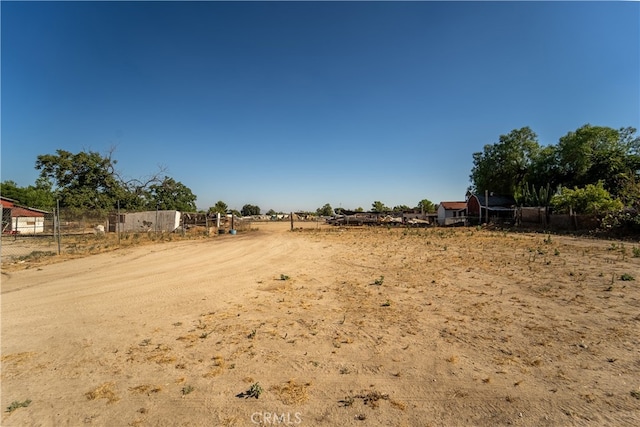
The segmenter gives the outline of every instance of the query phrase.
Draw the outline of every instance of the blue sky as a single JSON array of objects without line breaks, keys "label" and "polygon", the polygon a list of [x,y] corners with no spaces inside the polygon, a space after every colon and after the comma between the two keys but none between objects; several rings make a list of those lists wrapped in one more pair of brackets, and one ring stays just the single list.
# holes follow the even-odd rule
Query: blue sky
[{"label": "blue sky", "polygon": [[17,3],[1,2],[1,155],[1,180],[15,180],[21,187],[33,184],[38,174],[34,167],[37,156],[61,149],[76,152],[85,149],[105,153],[114,145],[119,171],[131,178],[145,177],[166,166],[168,174],[192,189],[202,210],[221,200],[237,210],[248,202],[267,210],[314,210],[328,202],[334,207],[369,209],[373,201],[414,206],[424,197],[436,202],[464,199],[474,153],[515,128],[529,126],[537,133],[541,144],[555,144],[561,136],[585,124],[640,128],[640,4],[636,2],[348,2],[61,2]]}]

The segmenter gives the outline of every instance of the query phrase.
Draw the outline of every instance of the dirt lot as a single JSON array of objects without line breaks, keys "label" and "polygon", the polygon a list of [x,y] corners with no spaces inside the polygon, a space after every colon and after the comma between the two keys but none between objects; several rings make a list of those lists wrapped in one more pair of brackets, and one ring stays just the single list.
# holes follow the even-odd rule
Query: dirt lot
[{"label": "dirt lot", "polygon": [[292,425],[360,426],[639,425],[640,413],[640,244],[534,234],[514,234],[468,228],[442,229],[332,228],[312,226],[292,233],[286,224],[260,225],[259,230],[192,241],[176,241],[129,248],[2,273],[2,425],[209,426]]}]

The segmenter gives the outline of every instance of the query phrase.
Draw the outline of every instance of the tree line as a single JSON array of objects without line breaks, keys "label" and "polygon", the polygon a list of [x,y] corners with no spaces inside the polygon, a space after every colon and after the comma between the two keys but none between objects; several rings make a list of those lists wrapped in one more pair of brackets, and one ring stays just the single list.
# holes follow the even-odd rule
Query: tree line
[{"label": "tree line", "polygon": [[587,124],[562,136],[556,144],[541,146],[536,134],[528,127],[513,130],[508,134],[500,136],[497,143],[484,145],[483,151],[473,153],[473,165],[470,176],[471,184],[470,191],[483,195],[486,190],[496,194],[513,196],[519,206],[551,206],[560,211],[566,211],[571,208],[576,212],[595,213],[618,210],[624,207],[640,208],[640,138],[635,135],[636,129],[629,127],[618,129]]},{"label": "tree line", "polygon": [[[517,129],[499,137],[498,142],[485,145],[482,151],[474,153],[469,190],[481,194],[486,190],[496,194],[513,196],[519,206],[551,206],[560,211],[573,209],[577,212],[598,212],[618,210],[624,207],[640,209],[640,138],[635,135],[636,129],[629,127],[618,129],[587,124],[562,136],[556,144],[543,146],[539,143],[537,135],[528,127]],[[53,154],[38,155],[34,166],[40,173],[35,183],[23,188],[10,180],[0,183],[0,191],[3,196],[16,200],[20,204],[49,211],[59,202],[61,207],[69,210],[107,212],[120,208],[127,211],[160,210],[176,210],[196,213],[196,197],[190,188],[166,174],[166,170],[161,168],[156,172],[141,178],[127,178],[119,169],[112,149],[104,155],[93,151],[74,153],[60,149]],[[374,201],[370,209],[375,212],[400,212],[414,209],[427,213],[435,212],[438,206],[424,198],[414,208],[404,205],[389,207],[380,201]],[[219,201],[207,212],[247,216],[261,214],[260,206],[245,204],[240,211],[230,209],[223,201]],[[328,203],[308,214],[329,216],[347,209],[335,209]],[[271,209],[265,213],[270,216],[278,214]],[[365,211],[361,206],[354,211]]]},{"label": "tree line", "polygon": [[116,168],[117,162],[113,157],[113,148],[105,155],[92,151],[82,151],[76,154],[65,150],[57,150],[55,154],[38,155],[35,166],[39,173],[36,183],[27,187],[20,187],[13,181],[9,180],[1,183],[0,191],[4,197],[11,198],[24,205],[49,211],[59,202],[61,208],[79,212],[91,210],[97,213],[112,211],[118,208],[130,211],[155,210],[167,210],[174,209],[192,212],[196,210],[196,197],[188,187],[166,174],[163,168],[155,173],[143,178],[127,178]]},{"label": "tree line", "polygon": [[[14,200],[22,205],[44,210],[52,210],[59,201],[60,207],[70,211],[83,212],[90,210],[99,214],[113,211],[118,208],[125,211],[164,210],[177,210],[185,212],[196,212],[196,197],[190,188],[166,174],[164,168],[142,178],[128,178],[116,167],[118,162],[114,157],[114,148],[104,155],[94,151],[83,151],[76,153],[58,149],[54,154],[38,155],[34,167],[40,172],[35,184],[22,188],[10,179],[0,183],[0,192],[3,196]],[[223,201],[219,201],[208,209],[208,213],[233,214],[237,216],[261,215],[260,206],[246,203],[240,211],[231,208]],[[402,205],[389,208],[379,201],[372,203],[372,210],[379,212],[411,210],[408,206]],[[328,202],[314,212],[307,213],[323,216],[330,216],[336,213]],[[415,209],[422,209],[426,212],[435,211],[435,204],[424,198]],[[265,213],[269,216],[278,215],[276,211],[271,209]]]}]

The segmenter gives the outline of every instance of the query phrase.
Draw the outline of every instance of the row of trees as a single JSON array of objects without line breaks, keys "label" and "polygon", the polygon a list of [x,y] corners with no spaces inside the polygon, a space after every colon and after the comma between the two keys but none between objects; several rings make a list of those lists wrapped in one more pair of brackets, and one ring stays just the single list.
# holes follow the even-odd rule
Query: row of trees
[{"label": "row of trees", "polygon": [[165,170],[161,168],[158,172],[145,178],[127,179],[116,169],[117,161],[112,157],[114,149],[105,155],[91,151],[84,151],[73,153],[63,150],[57,150],[55,154],[38,155],[35,167],[40,172],[35,184],[27,187],[19,187],[14,181],[5,181],[0,184],[0,190],[3,196],[16,200],[20,203],[31,207],[49,210],[56,206],[56,200],[60,201],[60,206],[69,210],[105,212],[113,210],[118,206],[122,209],[132,211],[163,209],[173,209],[192,212],[196,210],[196,197],[188,187],[165,174]]},{"label": "row of trees", "polygon": [[219,213],[222,215],[229,213],[238,216],[245,216],[260,215],[261,210],[259,206],[254,205],[250,204],[245,204],[240,211],[233,209],[229,209],[228,205],[224,201],[218,200],[216,204],[208,209],[208,214],[215,214]]},{"label": "row of trees", "polygon": [[[437,205],[427,199],[423,199],[413,208],[406,205],[398,205],[390,208],[380,201],[373,201],[370,211],[379,213],[396,212],[402,212],[416,210],[426,213],[434,213],[437,209]],[[315,213],[316,215],[325,216],[331,216],[335,213],[340,213],[343,211],[351,211],[347,209],[338,208],[334,210],[328,202],[327,204],[317,209]],[[364,212],[363,207],[359,207],[352,211],[359,212]]]},{"label": "row of trees", "polygon": [[535,133],[528,127],[512,130],[508,135],[501,135],[497,143],[485,145],[483,151],[474,153],[471,174],[471,191],[482,193],[486,190],[499,194],[513,196],[521,206],[555,206],[565,210],[568,205],[579,211],[599,211],[615,209],[623,206],[640,207],[640,138],[635,136],[636,129],[630,127],[618,129],[587,124],[565,135],[554,145],[541,146]]},{"label": "row of trees", "polygon": [[[390,212],[401,212],[415,210],[419,210],[425,213],[431,213],[437,211],[437,206],[427,199],[422,199],[416,207],[412,208],[406,205],[400,205],[389,208],[380,201],[376,201],[372,203],[371,211],[383,213]],[[258,206],[250,204],[245,204],[241,211],[234,210],[230,210],[225,202],[219,200],[216,204],[208,209],[209,213],[214,214],[218,213],[223,214],[233,214],[239,216],[245,216],[260,215],[261,210]],[[334,210],[330,203],[327,203],[321,207],[317,208],[315,212],[304,212],[305,214],[323,216],[333,216],[349,209],[338,208]],[[264,214],[270,217],[282,213],[271,209]],[[354,210],[357,212],[364,212],[363,208],[360,207]]]},{"label": "row of trees", "polygon": [[[77,212],[90,210],[98,213],[111,211],[119,207],[123,210],[133,211],[154,210],[177,210],[185,212],[196,212],[196,197],[187,186],[164,174],[164,168],[160,168],[158,172],[144,178],[124,179],[122,173],[116,169],[117,161],[113,156],[113,148],[105,155],[91,151],[72,152],[57,149],[56,154],[38,155],[35,167],[40,173],[35,185],[21,187],[11,180],[0,183],[0,193],[5,197],[15,200],[22,205],[45,210],[52,210],[59,200],[61,208]],[[215,206],[209,208],[209,212],[222,214],[231,213],[244,216],[260,214],[260,207],[249,204],[244,205],[241,211],[232,210],[222,201],[218,201]]]}]

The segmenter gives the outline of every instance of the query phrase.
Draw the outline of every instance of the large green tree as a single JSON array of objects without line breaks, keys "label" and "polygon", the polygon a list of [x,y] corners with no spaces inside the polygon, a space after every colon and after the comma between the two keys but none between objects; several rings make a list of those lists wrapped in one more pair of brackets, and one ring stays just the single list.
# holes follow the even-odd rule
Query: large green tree
[{"label": "large green tree", "polygon": [[250,204],[245,204],[242,208],[241,212],[242,216],[246,216],[259,215],[261,210],[259,206],[254,205]]},{"label": "large green tree", "polygon": [[558,158],[561,169],[563,185],[570,187],[582,187],[602,181],[604,188],[614,196],[618,196],[621,188],[631,181],[636,181],[640,176],[640,139],[634,136],[636,130],[632,128],[613,129],[608,127],[594,126],[587,124],[578,129],[574,132],[570,132],[560,138],[558,145]]},{"label": "large green tree", "polygon": [[637,204],[637,196],[640,192],[640,138],[636,137],[636,129],[630,127],[618,129],[587,124],[574,131],[568,133],[559,139],[558,144],[541,147],[534,132],[527,127],[512,131],[507,135],[502,135],[498,143],[485,146],[483,152],[473,153],[473,166],[470,177],[472,184],[470,190],[481,193],[487,190],[495,193],[515,196],[521,204],[536,203],[547,204],[559,186],[570,188],[577,187],[582,188],[602,182],[603,188],[615,198],[620,198],[628,207]]},{"label": "large green tree", "polygon": [[424,199],[420,201],[416,207],[416,209],[418,209],[425,213],[431,213],[436,212],[436,207],[434,203],[427,199]]},{"label": "large green tree", "polygon": [[106,210],[114,208],[118,200],[125,198],[126,189],[118,179],[115,170],[116,161],[109,156],[104,156],[99,153],[91,151],[82,151],[75,154],[65,150],[57,150],[55,154],[38,155],[35,168],[40,171],[40,177],[52,182],[54,188],[62,206],[67,208],[78,209]]},{"label": "large green tree", "polygon": [[512,195],[526,180],[532,164],[540,152],[540,146],[537,140],[537,136],[529,127],[512,130],[509,134],[500,136],[498,143],[485,145],[482,152],[473,153],[473,165],[470,177],[472,184],[472,191],[477,192],[488,191],[504,195]]},{"label": "large green tree", "polygon": [[219,214],[224,215],[227,213],[228,209],[228,205],[224,202],[220,200],[218,201],[217,201],[215,205],[209,208],[208,212],[214,214],[221,213]]},{"label": "large green tree", "polygon": [[154,209],[159,206],[168,209],[195,211],[195,197],[189,188],[169,177],[160,178],[162,171],[142,179],[124,179],[116,169],[117,160],[113,158],[113,148],[105,155],[92,151],[82,151],[76,154],[65,150],[57,150],[55,154],[38,155],[35,168],[40,171],[40,180],[50,185],[55,195],[60,201],[61,207],[77,210],[109,211],[119,205],[121,209],[132,210]]},{"label": "large green tree", "polygon": [[380,213],[390,211],[390,210],[385,204],[380,201],[374,201],[372,204],[372,211]]},{"label": "large green tree", "polygon": [[196,206],[195,202],[197,198],[190,189],[180,182],[175,181],[172,177],[165,176],[161,183],[153,184],[149,187],[149,195],[147,208],[151,209],[170,210],[176,210],[184,212],[196,212]]},{"label": "large green tree", "polygon": [[316,215],[323,216],[331,216],[335,213],[332,207],[329,203],[326,203],[325,205],[321,207],[316,210]]}]

